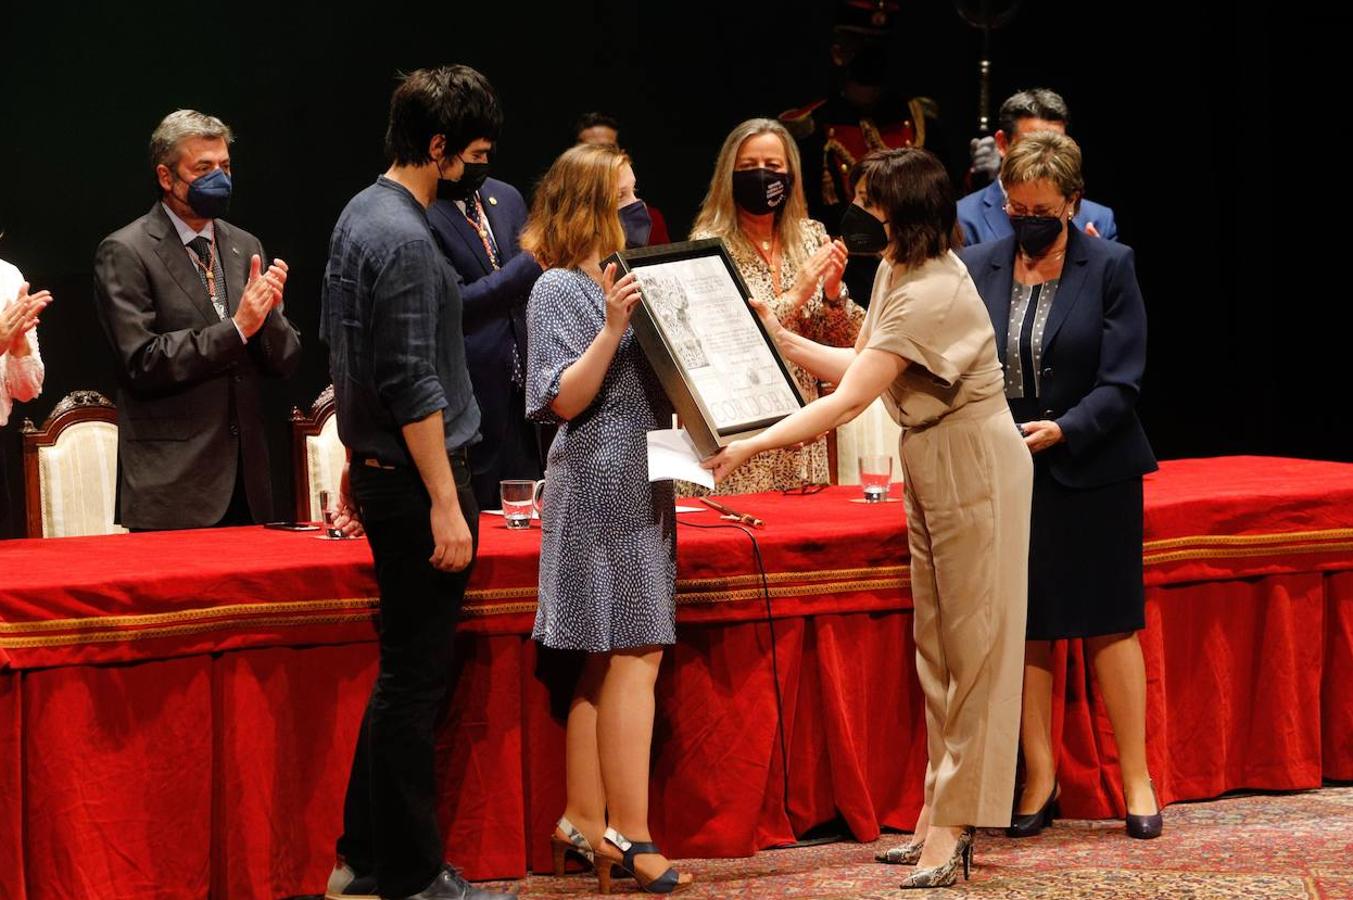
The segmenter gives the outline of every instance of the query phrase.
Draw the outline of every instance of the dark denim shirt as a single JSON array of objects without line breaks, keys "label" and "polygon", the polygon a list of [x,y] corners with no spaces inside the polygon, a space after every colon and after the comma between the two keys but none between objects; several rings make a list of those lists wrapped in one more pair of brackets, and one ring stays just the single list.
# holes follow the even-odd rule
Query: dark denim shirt
[{"label": "dark denim shirt", "polygon": [[442,410],[446,448],[452,451],[478,441],[480,418],[465,363],[461,302],[455,274],[441,252],[423,207],[406,188],[383,176],[348,202],[333,231],[321,298],[320,336],[328,347],[340,437],[355,457],[374,457],[387,464],[407,465],[413,463],[399,428]]}]

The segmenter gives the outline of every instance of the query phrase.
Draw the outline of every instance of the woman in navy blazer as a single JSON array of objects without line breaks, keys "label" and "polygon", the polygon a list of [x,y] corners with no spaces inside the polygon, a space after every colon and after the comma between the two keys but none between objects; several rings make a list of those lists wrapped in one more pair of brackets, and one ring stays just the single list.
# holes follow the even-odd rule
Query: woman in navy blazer
[{"label": "woman in navy blazer", "polygon": [[1160,834],[1162,822],[1145,759],[1145,670],[1136,632],[1144,627],[1142,475],[1157,469],[1155,458],[1135,411],[1145,365],[1146,318],[1130,247],[1085,235],[1072,222],[1084,191],[1079,147],[1066,135],[1044,130],[1028,136],[1007,153],[1000,172],[1014,235],[966,248],[961,254],[991,315],[1005,369],[1007,399],[1035,460],[1028,616],[1021,739],[1027,777],[1008,833],[1014,837],[1035,835],[1054,819],[1059,791],[1051,742],[1052,640],[1083,638],[1115,732],[1122,771],[1128,835],[1146,839]]}]

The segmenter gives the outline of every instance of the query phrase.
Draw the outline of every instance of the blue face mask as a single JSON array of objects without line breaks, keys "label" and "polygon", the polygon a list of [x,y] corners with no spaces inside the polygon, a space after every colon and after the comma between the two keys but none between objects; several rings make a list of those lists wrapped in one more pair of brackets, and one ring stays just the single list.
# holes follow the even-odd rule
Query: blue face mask
[{"label": "blue face mask", "polygon": [[652,220],[647,207],[643,201],[637,201],[618,209],[619,216],[625,236],[625,249],[633,249],[647,246],[650,238],[652,226]]},{"label": "blue face mask", "polygon": [[217,169],[190,182],[187,196],[187,203],[197,215],[210,219],[221,218],[228,213],[232,190],[232,182],[230,176],[222,169]]}]

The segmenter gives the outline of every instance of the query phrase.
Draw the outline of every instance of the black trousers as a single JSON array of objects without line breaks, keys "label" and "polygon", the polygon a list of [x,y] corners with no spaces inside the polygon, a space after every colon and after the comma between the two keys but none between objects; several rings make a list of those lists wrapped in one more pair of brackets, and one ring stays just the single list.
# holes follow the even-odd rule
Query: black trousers
[{"label": "black trousers", "polygon": [[[377,469],[352,462],[350,481],[372,551],[380,593],[379,668],[361,726],[344,806],[344,830],[336,849],[358,873],[375,873],[381,896],[399,897],[418,893],[438,875],[445,857],[437,819],[435,775],[435,730],[444,710],[451,685],[453,640],[470,569],[457,573],[438,572],[428,561],[434,547],[429,517],[431,501],[415,467]],[[451,456],[461,508],[477,545],[478,511],[470,486],[469,468],[463,453]]]}]

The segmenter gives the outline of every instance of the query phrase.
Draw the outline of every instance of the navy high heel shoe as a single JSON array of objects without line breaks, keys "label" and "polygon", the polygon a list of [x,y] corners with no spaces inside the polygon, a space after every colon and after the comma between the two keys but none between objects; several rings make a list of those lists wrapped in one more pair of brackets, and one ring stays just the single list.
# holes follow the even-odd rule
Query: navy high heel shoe
[{"label": "navy high heel shoe", "polygon": [[[633,876],[645,892],[656,894],[670,894],[686,890],[692,886],[692,881],[682,881],[676,867],[671,867],[652,880],[647,880],[638,872],[635,860],[637,856],[647,854],[661,855],[659,848],[651,842],[634,843],[612,828],[606,828],[604,843],[616,848],[623,854],[622,860],[615,864]],[[599,864],[596,869],[599,891],[603,894],[611,894],[611,865]],[[598,852],[596,856],[605,858],[605,854]]]},{"label": "navy high heel shoe", "polygon": [[1006,828],[1007,837],[1020,838],[1036,836],[1046,827],[1050,827],[1055,819],[1060,813],[1058,802],[1060,791],[1059,785],[1055,783],[1052,792],[1040,809],[1033,813],[1013,817],[1011,825]]},{"label": "navy high heel shoe", "polygon": [[1125,824],[1127,833],[1130,838],[1147,840],[1159,837],[1163,831],[1163,817],[1157,794],[1152,782],[1151,787],[1157,808],[1157,813],[1150,815],[1137,815],[1128,813],[1125,818]]}]

